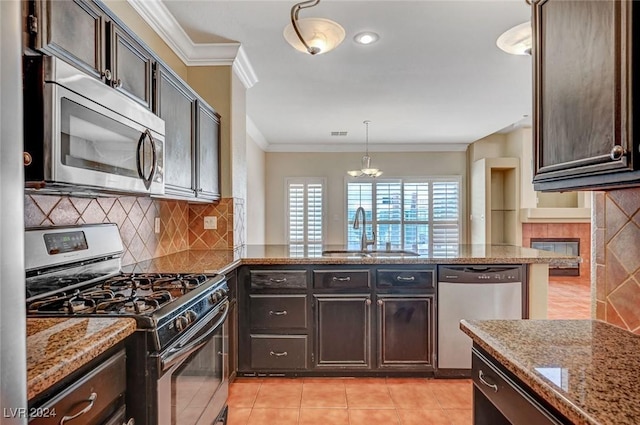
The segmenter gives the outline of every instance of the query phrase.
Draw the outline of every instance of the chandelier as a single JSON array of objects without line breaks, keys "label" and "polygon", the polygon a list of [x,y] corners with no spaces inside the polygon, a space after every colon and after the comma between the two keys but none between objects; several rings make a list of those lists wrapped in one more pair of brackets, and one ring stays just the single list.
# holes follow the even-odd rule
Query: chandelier
[{"label": "chandelier", "polygon": [[364,123],[366,127],[366,135],[365,154],[362,158],[361,163],[361,168],[357,170],[348,171],[347,173],[352,177],[369,177],[373,178],[378,177],[384,173],[377,168],[373,168],[371,165],[371,158],[368,151],[369,127],[370,121],[365,119]]},{"label": "chandelier", "polygon": [[322,18],[310,18],[298,19],[298,14],[301,9],[314,7],[319,4],[320,0],[309,0],[295,4],[291,10],[291,23],[285,27],[283,35],[287,42],[293,47],[299,51],[313,55],[317,55],[325,53],[337,47],[345,38],[345,29],[337,23],[331,20]]}]

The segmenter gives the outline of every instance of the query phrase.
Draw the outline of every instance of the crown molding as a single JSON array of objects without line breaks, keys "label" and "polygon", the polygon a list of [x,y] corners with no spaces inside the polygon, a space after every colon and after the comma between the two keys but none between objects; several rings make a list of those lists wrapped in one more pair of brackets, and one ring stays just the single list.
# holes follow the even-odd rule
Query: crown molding
[{"label": "crown molding", "polygon": [[246,119],[246,129],[247,133],[252,140],[264,151],[269,151],[269,143],[250,117],[247,114]]},{"label": "crown molding", "polygon": [[129,3],[147,23],[167,44],[187,66],[231,66],[247,90],[256,84],[258,79],[247,56],[239,42],[221,43],[194,43],[163,3],[159,0],[128,0]]},{"label": "crown molding", "polygon": [[[410,144],[390,144],[369,144],[369,152],[463,152],[467,150],[469,143],[432,143]],[[362,146],[338,144],[323,144],[319,143],[309,144],[303,144],[269,143],[266,152],[298,152],[302,153],[306,152],[311,153],[351,152],[363,152]]]}]

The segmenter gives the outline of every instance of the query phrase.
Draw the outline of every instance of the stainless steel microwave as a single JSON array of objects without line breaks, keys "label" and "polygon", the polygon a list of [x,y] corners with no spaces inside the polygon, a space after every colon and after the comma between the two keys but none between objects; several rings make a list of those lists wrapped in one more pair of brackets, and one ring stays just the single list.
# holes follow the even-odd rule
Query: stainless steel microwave
[{"label": "stainless steel microwave", "polygon": [[26,187],[62,193],[85,192],[145,193],[157,195],[164,193],[164,141],[165,125],[163,120],[141,105],[105,84],[57,58],[44,56],[25,56],[23,66],[25,161]]}]

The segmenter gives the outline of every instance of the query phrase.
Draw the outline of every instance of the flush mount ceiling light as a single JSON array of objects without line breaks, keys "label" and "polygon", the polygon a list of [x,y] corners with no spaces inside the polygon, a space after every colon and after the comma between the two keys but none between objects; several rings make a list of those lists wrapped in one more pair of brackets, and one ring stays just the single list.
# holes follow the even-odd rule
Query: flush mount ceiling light
[{"label": "flush mount ceiling light", "polygon": [[320,0],[311,0],[298,3],[293,6],[291,10],[291,23],[285,27],[283,36],[289,44],[299,51],[313,55],[317,55],[325,53],[337,47],[345,38],[345,29],[337,23],[328,19],[320,18],[310,18],[298,19],[298,14],[301,9],[313,7],[319,4]]},{"label": "flush mount ceiling light", "polygon": [[367,45],[375,43],[379,39],[379,35],[377,33],[368,31],[366,32],[362,32],[355,35],[354,40],[357,44]]},{"label": "flush mount ceiling light", "polygon": [[371,167],[371,159],[368,152],[368,140],[369,128],[370,120],[363,121],[366,127],[366,135],[365,154],[362,158],[361,163],[361,169],[357,170],[348,171],[347,173],[352,177],[370,177],[374,178],[379,176],[383,174],[381,170]]},{"label": "flush mount ceiling light", "polygon": [[496,43],[499,48],[507,53],[518,55],[530,55],[532,46],[532,37],[531,22],[529,21],[518,25],[506,31],[498,37]]}]

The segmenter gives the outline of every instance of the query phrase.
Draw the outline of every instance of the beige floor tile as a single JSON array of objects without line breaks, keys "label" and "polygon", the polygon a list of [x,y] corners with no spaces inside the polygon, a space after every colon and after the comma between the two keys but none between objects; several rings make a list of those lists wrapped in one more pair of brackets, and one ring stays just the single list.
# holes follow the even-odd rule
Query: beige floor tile
[{"label": "beige floor tile", "polygon": [[254,408],[251,412],[247,425],[266,425],[270,424],[285,425],[297,425],[299,417],[299,409],[260,408]]},{"label": "beige floor tile", "polygon": [[402,425],[451,425],[449,416],[447,416],[446,412],[438,408],[436,409],[415,409],[407,410],[401,409],[397,410],[400,421]]},{"label": "beige floor tile", "polygon": [[388,386],[390,394],[396,408],[403,409],[439,409],[440,405],[431,388],[426,385],[390,384]]},{"label": "beige floor tile", "polygon": [[299,425],[349,425],[349,415],[347,409],[303,409],[300,410]]},{"label": "beige floor tile", "polygon": [[346,390],[342,387],[335,387],[324,384],[304,384],[302,395],[301,407],[306,408],[347,408]]},{"label": "beige floor tile", "polygon": [[387,387],[379,385],[372,385],[370,386],[364,385],[360,387],[356,386],[346,386],[347,401],[349,409],[354,408],[389,409],[393,409],[395,408]]},{"label": "beige floor tile", "polygon": [[349,409],[349,417],[350,425],[399,425],[399,420],[397,412],[395,409],[386,410],[380,409]]},{"label": "beige floor tile", "polygon": [[449,418],[451,425],[473,425],[473,411],[470,409],[455,409],[451,410],[445,410],[445,412]]},{"label": "beige floor tile", "polygon": [[453,381],[441,380],[445,382],[432,384],[431,388],[436,398],[440,404],[441,408],[446,409],[472,409],[472,386],[471,381]]},{"label": "beige floor tile", "polygon": [[229,407],[227,421],[227,425],[246,425],[249,419],[251,412],[252,408],[243,408]]},{"label": "beige floor tile", "polygon": [[255,400],[261,384],[258,382],[247,383],[243,382],[239,383],[235,382],[229,387],[229,395],[227,403],[229,406],[238,407],[253,407]]}]

